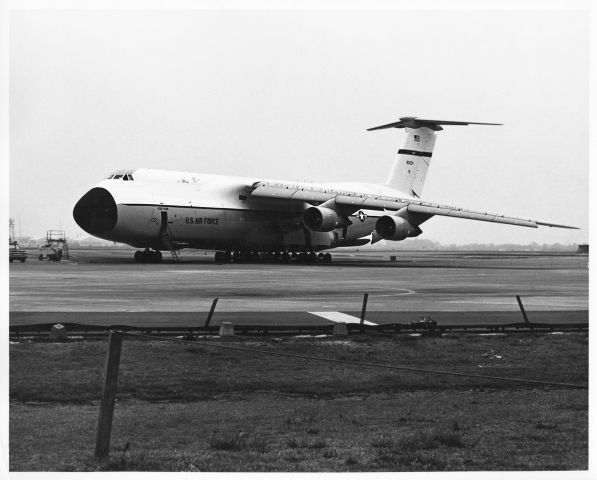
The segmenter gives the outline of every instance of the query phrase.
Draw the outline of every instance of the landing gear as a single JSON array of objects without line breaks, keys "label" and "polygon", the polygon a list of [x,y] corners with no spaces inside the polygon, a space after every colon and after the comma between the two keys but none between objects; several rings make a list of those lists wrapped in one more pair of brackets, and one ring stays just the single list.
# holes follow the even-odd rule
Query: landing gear
[{"label": "landing gear", "polygon": [[238,250],[233,252],[227,251],[217,251],[214,257],[215,263],[219,264],[228,263],[270,263],[293,264],[313,264],[318,263],[329,264],[333,261],[330,253],[301,252],[278,251],[280,250],[258,252],[254,250]]},{"label": "landing gear", "polygon": [[135,251],[134,258],[135,262],[140,263],[162,263],[162,255],[160,251],[152,251],[147,248],[143,251]]},{"label": "landing gear", "polygon": [[215,262],[219,264],[224,263],[230,263],[232,260],[233,256],[231,252],[229,251],[223,252],[225,251],[217,251],[215,254]]}]

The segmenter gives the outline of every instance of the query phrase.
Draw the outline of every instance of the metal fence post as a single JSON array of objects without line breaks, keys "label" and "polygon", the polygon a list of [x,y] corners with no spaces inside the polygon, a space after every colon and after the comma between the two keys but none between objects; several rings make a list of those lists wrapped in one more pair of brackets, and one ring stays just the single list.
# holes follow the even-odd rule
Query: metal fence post
[{"label": "metal fence post", "polygon": [[365,293],[363,299],[362,309],[361,313],[360,324],[360,328],[361,332],[364,332],[364,324],[368,299],[368,293]]},{"label": "metal fence post", "polygon": [[519,295],[516,295],[516,298],[520,309],[524,319],[526,325],[527,324],[529,323],[526,313]]},{"label": "metal fence post", "polygon": [[216,297],[213,301],[209,312],[207,318],[205,322],[204,328],[210,327],[209,326],[210,322],[214,312],[216,305],[218,301],[218,297]]},{"label": "metal fence post", "polygon": [[118,373],[123,336],[121,332],[110,332],[108,349],[105,366],[104,381],[97,433],[95,456],[98,459],[103,459],[109,455],[110,443],[114,405],[116,393]]}]

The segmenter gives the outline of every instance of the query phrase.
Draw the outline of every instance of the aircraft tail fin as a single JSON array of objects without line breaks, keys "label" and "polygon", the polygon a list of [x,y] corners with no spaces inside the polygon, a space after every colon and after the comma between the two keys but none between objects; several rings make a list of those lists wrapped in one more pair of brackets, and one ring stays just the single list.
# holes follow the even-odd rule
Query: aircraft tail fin
[{"label": "aircraft tail fin", "polygon": [[387,181],[386,185],[413,196],[420,197],[422,193],[425,180],[431,160],[436,138],[436,131],[444,130],[441,125],[502,125],[493,123],[465,122],[422,119],[415,117],[401,117],[400,121],[368,129],[370,131],[391,128],[405,128],[406,136],[401,145]]}]

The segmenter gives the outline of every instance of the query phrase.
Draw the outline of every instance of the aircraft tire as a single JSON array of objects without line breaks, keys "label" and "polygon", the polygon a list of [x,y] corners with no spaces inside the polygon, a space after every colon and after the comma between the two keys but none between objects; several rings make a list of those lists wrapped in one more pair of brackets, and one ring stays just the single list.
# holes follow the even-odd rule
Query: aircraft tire
[{"label": "aircraft tire", "polygon": [[157,250],[159,251],[151,252],[151,259],[152,263],[161,263],[163,258],[162,255],[161,251]]},{"label": "aircraft tire", "polygon": [[327,264],[331,264],[332,262],[332,255],[329,253],[325,253],[323,257],[323,262]]}]

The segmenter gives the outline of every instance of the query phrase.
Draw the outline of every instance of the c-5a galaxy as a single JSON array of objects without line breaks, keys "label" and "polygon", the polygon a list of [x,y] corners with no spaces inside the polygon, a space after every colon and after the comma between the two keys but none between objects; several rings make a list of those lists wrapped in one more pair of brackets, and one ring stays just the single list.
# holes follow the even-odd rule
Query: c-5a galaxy
[{"label": "c-5a galaxy", "polygon": [[345,246],[359,246],[380,240],[399,241],[421,235],[421,225],[435,215],[537,228],[541,226],[575,228],[568,226],[475,211],[424,201],[421,197],[437,134],[446,125],[500,125],[488,123],[437,120],[403,117],[399,121],[369,129],[374,130],[393,128],[404,129],[406,133],[386,182],[382,184],[354,183],[305,183],[142,168],[116,171],[86,193],[75,205],[73,215],[78,225],[90,234],[103,239],[127,244],[139,248],[133,257],[140,262],[158,262],[162,260],[161,251],[169,251],[177,258],[177,252],[183,248],[214,250],[216,262],[272,260],[283,262],[331,262],[331,255],[324,250]]}]

